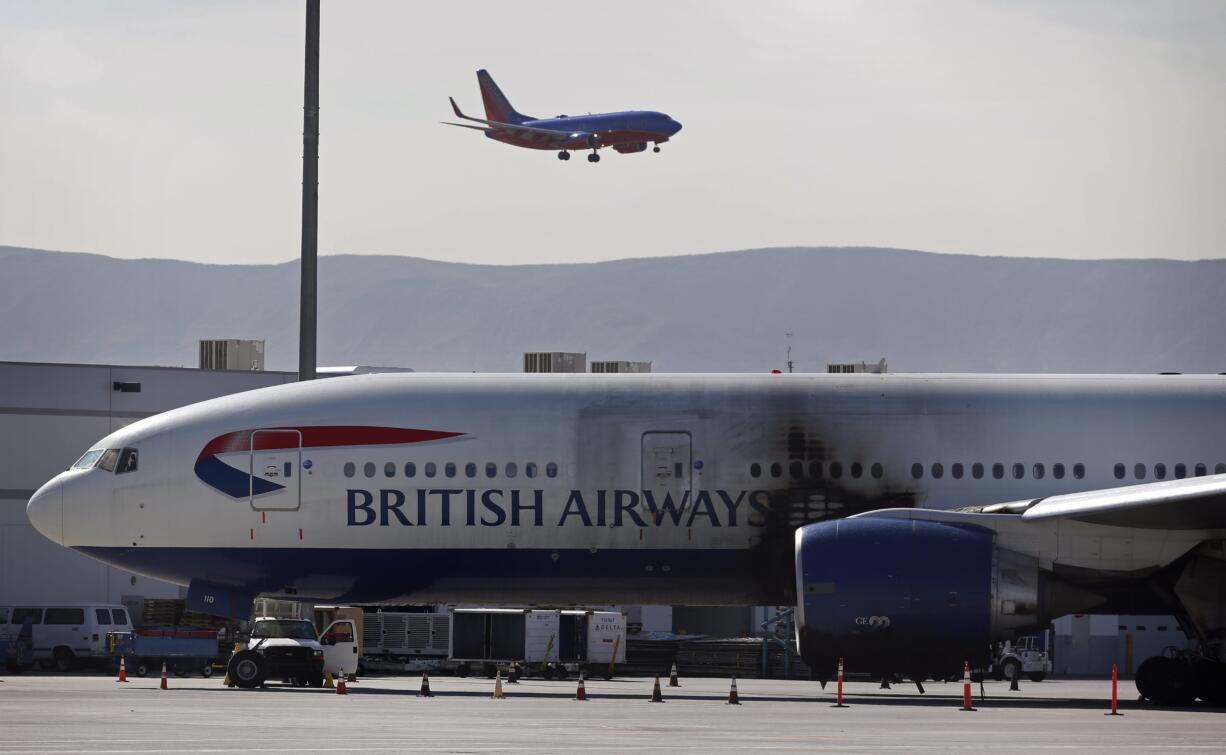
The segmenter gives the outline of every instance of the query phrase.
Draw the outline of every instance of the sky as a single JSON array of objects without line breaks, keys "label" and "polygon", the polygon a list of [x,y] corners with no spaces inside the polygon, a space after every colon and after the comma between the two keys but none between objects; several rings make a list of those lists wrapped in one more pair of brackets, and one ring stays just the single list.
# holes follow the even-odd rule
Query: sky
[{"label": "sky", "polygon": [[[973,254],[1081,258],[1155,257],[1193,259],[1226,257],[1226,3],[1062,0],[957,2],[675,1],[594,5],[533,2],[323,2],[321,43],[320,252],[406,255],[482,264],[582,262],[775,246],[884,246]],[[217,263],[276,263],[299,255],[304,5],[300,0],[100,3],[0,1],[0,244]],[[517,149],[448,125],[448,95],[478,114],[477,68],[488,68],[517,110],[539,117],[630,109],[663,110],[685,126],[661,151],[561,162],[551,152]]]}]

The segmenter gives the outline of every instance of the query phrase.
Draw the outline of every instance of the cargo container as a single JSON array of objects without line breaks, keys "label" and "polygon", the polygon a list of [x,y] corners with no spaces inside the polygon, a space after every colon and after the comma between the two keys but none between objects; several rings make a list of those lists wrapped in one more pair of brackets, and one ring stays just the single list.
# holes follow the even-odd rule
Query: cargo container
[{"label": "cargo container", "polygon": [[578,610],[482,608],[455,608],[451,615],[450,660],[460,662],[459,673],[464,674],[476,667],[491,675],[498,666],[519,665],[528,673],[538,673],[547,678],[584,669],[589,673],[611,678],[617,664],[625,662],[625,616],[618,612]]},{"label": "cargo container", "polygon": [[450,614],[394,612],[379,611],[365,614],[362,635],[363,643],[362,652],[365,657],[392,660],[409,660],[425,658],[445,659],[448,655],[450,635]]}]

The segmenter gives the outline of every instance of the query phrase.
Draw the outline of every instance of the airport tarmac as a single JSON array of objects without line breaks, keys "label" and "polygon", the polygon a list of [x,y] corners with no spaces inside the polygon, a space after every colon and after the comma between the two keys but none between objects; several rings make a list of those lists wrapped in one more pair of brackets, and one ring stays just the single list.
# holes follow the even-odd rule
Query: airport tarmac
[{"label": "airport tarmac", "polygon": [[1055,680],[1023,684],[1020,692],[1009,692],[1004,683],[988,683],[986,701],[975,700],[977,712],[960,712],[961,684],[932,683],[923,697],[909,683],[880,691],[875,683],[851,682],[845,688],[846,709],[834,708],[834,684],[822,691],[816,682],[747,679],[738,682],[742,705],[727,706],[728,679],[683,679],[681,688],[664,687],[664,704],[649,703],[652,679],[593,680],[587,684],[588,702],[573,701],[575,681],[526,680],[506,687],[506,700],[491,700],[493,681],[482,678],[431,677],[434,698],[418,698],[419,677],[370,677],[349,686],[350,693],[272,686],[258,690],[225,689],[220,678],[171,677],[168,691],[160,691],[158,678],[134,678],[125,685],[101,675],[27,674],[0,678],[0,753],[145,752],[198,753],[314,751],[541,752],[609,751],[811,751],[818,748],[839,751],[1024,751],[1047,750],[1112,752],[1222,750],[1226,708],[1158,709],[1136,701],[1131,682],[1121,682],[1121,717],[1107,717],[1110,682]]}]

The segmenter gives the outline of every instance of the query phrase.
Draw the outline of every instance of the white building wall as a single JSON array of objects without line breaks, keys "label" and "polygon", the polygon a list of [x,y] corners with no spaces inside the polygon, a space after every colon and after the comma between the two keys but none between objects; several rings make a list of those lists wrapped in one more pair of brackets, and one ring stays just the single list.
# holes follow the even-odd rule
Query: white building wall
[{"label": "white building wall", "polygon": [[1183,633],[1174,617],[1153,615],[1092,615],[1080,614],[1061,617],[1054,621],[1053,672],[1058,675],[1077,675],[1108,676],[1114,663],[1121,674],[1131,675],[1146,658],[1163,654],[1169,646],[1181,650],[1191,647],[1192,643]]},{"label": "white building wall", "polygon": [[[238,392],[297,380],[295,372],[205,371],[195,369],[125,366],[0,362],[0,604],[27,602],[120,602],[124,596],[180,597],[180,587],[115,569],[49,541],[31,527],[25,513],[26,502],[37,488],[70,465],[98,439],[138,419],[190,403]],[[115,382],[141,382],[141,392],[123,394],[112,387]]]}]

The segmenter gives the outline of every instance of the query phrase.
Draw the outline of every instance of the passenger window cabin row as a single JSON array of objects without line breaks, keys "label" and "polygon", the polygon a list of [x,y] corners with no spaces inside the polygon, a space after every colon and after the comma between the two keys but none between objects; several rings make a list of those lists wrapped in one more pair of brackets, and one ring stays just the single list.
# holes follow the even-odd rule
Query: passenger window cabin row
[{"label": "passenger window cabin row", "polygon": [[[1043,479],[1050,473],[1045,463],[1033,463],[1028,470],[1025,464],[1018,462],[1013,463],[1007,468],[1005,464],[998,462],[992,464],[990,468],[991,479],[1004,479],[1007,475],[1014,479],[1024,479],[1029,471],[1029,476],[1035,479]],[[1073,463],[1070,470],[1064,463],[1055,463],[1051,465],[1050,474],[1053,479],[1063,479],[1071,473],[1072,479],[1084,479],[1086,472],[1085,464]],[[974,479],[983,479],[989,470],[984,464],[976,462],[970,466],[970,476]],[[927,471],[933,479],[942,479],[946,473],[944,467],[940,462],[931,464]],[[949,475],[955,479],[962,479],[965,473],[965,467],[960,463],[950,464]],[[922,479],[926,473],[923,464],[913,463],[911,469],[911,476],[915,479]]]},{"label": "passenger window cabin row", "polygon": [[[393,462],[387,462],[382,465],[382,475],[387,478],[393,478],[402,472],[404,477],[409,478],[417,477],[419,473],[426,478],[435,478],[439,473],[439,465],[434,462],[424,462],[420,467],[414,462],[405,462],[402,467]],[[500,468],[497,463],[489,462],[480,467],[474,462],[468,462],[463,465],[463,477],[476,478],[483,472],[485,478],[497,478],[500,473],[507,478],[516,478],[520,473],[520,466],[515,462],[508,462]],[[461,470],[455,462],[447,462],[442,465],[443,477],[452,478],[459,476]],[[523,477],[537,478],[540,470],[536,462],[528,462],[522,466]],[[373,462],[364,462],[362,466],[362,474],[368,478],[376,477],[380,467]],[[346,462],[343,467],[344,477],[356,477],[358,469],[356,462]],[[548,462],[544,467],[544,475],[549,478],[556,478],[558,474],[558,465],[554,462]]]},{"label": "passenger window cabin row", "polygon": [[[793,479],[821,479],[825,477],[836,479],[843,477],[845,472],[852,478],[862,478],[866,470],[865,465],[860,462],[853,462],[846,467],[840,462],[831,462],[827,465],[822,462],[815,461],[806,463],[795,459],[787,464],[787,476]],[[784,477],[784,465],[778,461],[768,465],[765,469],[773,479]],[[875,462],[867,467],[868,474],[875,479],[880,479],[884,473],[883,465]],[[750,474],[754,479],[763,477],[764,469],[762,464],[755,462],[750,465]]]},{"label": "passenger window cabin row", "polygon": [[[1040,462],[1028,466],[1018,461],[1008,465],[998,462],[987,466],[979,461],[968,466],[958,462],[946,466],[938,461],[927,466],[917,462],[911,465],[910,474],[913,479],[921,479],[927,476],[940,480],[947,475],[954,479],[962,479],[968,475],[973,479],[983,479],[990,474],[991,479],[1000,480],[1007,476],[1016,479],[1026,478],[1043,479],[1049,475],[1057,480],[1069,477],[1080,480],[1086,477],[1086,466],[1080,462],[1067,466],[1063,463],[1054,463],[1049,466]],[[855,480],[864,477],[866,466],[859,461],[846,465],[840,462],[805,462],[794,460],[786,465],[787,476],[791,479],[840,479],[846,474]],[[751,478],[759,479],[766,474],[775,479],[785,477],[785,464],[776,461],[765,466],[754,461],[749,468]],[[1154,479],[1162,480],[1168,478],[1168,471],[1173,478],[1180,479],[1187,477],[1189,469],[1184,463],[1176,463],[1169,468],[1165,463],[1155,463],[1152,470]],[[866,468],[872,479],[880,479],[883,475],[883,466],[875,461]],[[1134,477],[1139,480],[1147,477],[1147,466],[1143,463],[1135,463],[1132,470]],[[1205,476],[1209,473],[1207,464],[1198,463],[1192,466],[1193,476]],[[1123,479],[1127,472],[1126,464],[1118,463],[1114,467],[1115,479]],[[1217,463],[1212,474],[1226,474],[1226,463]]]},{"label": "passenger window cabin row", "polygon": [[[1167,479],[1168,475],[1176,479],[1182,479],[1188,477],[1188,467],[1183,463],[1176,463],[1169,468],[1165,463],[1155,463],[1152,468],[1153,478],[1159,480]],[[1147,478],[1147,466],[1143,463],[1134,463],[1132,471],[1133,477],[1139,481]],[[1115,479],[1124,479],[1127,474],[1127,466],[1123,463],[1115,463],[1113,471]],[[1208,472],[1207,464],[1197,462],[1193,467],[1193,476],[1197,477],[1206,476]],[[1226,474],[1226,463],[1215,463],[1213,474]]]}]

